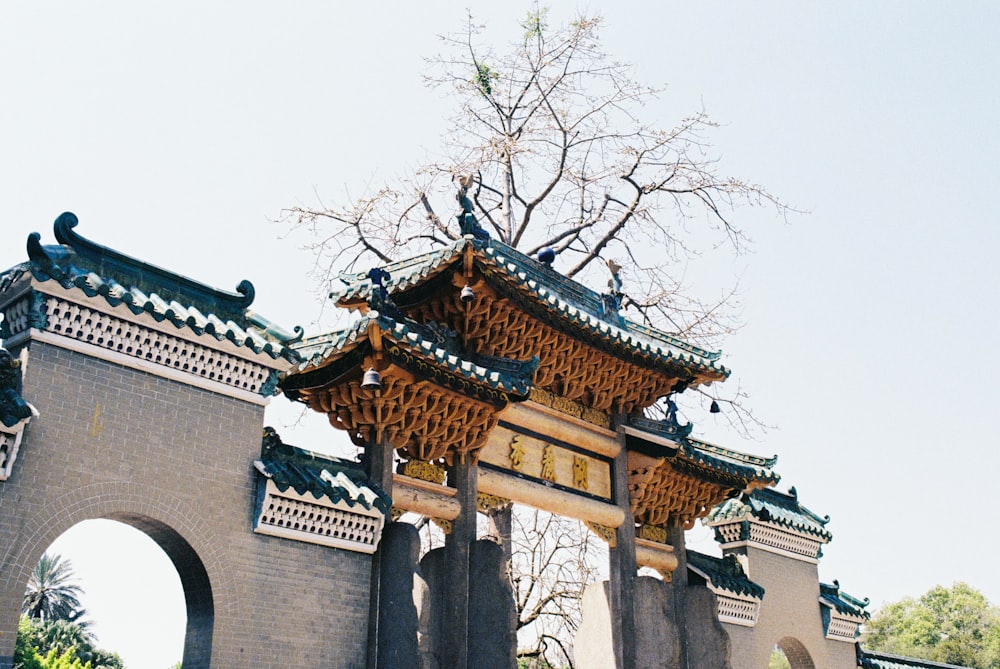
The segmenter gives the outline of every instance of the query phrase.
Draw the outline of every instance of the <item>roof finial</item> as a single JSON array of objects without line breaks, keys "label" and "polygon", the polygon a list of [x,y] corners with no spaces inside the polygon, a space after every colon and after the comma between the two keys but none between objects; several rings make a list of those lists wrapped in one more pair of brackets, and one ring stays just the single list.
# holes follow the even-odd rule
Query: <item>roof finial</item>
[{"label": "roof finial", "polygon": [[623,285],[620,273],[622,266],[612,259],[608,259],[606,262],[609,269],[612,275],[608,282],[608,286],[612,294],[621,297],[623,293]]},{"label": "roof finial", "polygon": [[471,174],[456,176],[455,181],[459,187],[456,197],[459,203],[461,209],[456,217],[459,223],[460,229],[463,235],[473,235],[476,239],[485,240],[489,240],[490,236],[488,232],[481,227],[474,213],[474,206],[472,201],[468,194],[468,188],[473,182],[473,178]]}]

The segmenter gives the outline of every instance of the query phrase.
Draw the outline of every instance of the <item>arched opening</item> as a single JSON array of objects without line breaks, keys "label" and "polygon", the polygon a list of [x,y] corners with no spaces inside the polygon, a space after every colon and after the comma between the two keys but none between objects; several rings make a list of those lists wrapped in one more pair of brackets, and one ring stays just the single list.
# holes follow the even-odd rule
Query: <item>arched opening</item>
[{"label": "arched opening", "polygon": [[815,665],[809,653],[801,642],[793,637],[784,637],[778,641],[772,654],[769,666],[775,669],[815,669]]},{"label": "arched opening", "polygon": [[59,555],[71,562],[76,582],[85,591],[80,598],[99,648],[119,654],[130,669],[163,669],[182,661],[185,667],[205,667],[209,665],[214,617],[213,598],[204,566],[188,542],[164,523],[137,514],[113,514],[104,518],[79,522],[54,540],[45,553]]}]

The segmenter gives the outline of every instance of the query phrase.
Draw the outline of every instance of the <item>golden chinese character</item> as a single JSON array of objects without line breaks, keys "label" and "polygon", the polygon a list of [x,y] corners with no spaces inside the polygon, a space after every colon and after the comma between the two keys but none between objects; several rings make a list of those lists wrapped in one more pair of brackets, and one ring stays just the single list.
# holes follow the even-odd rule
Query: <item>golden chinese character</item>
[{"label": "golden chinese character", "polygon": [[541,463],[542,462],[541,478],[554,482],[556,478],[555,469],[555,460],[553,445],[549,444],[544,447]]},{"label": "golden chinese character", "polygon": [[574,457],[573,471],[574,481],[574,486],[582,490],[588,490],[588,459],[578,455]]},{"label": "golden chinese character", "polygon": [[523,461],[525,453],[524,446],[521,441],[521,436],[518,435],[513,437],[510,446],[511,450],[510,457],[511,468],[516,471],[522,471],[523,467]]}]

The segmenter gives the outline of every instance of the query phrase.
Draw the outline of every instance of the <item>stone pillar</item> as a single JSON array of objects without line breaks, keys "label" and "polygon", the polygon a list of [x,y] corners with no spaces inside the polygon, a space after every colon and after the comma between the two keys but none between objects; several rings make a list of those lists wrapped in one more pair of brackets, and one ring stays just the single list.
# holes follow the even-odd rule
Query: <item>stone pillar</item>
[{"label": "stone pillar", "polygon": [[[382,566],[387,548],[386,542],[381,542],[372,560],[367,655],[366,666],[370,669],[388,669],[388,667],[379,664],[379,642],[383,635],[380,631],[380,607],[382,603],[381,583],[382,579]],[[394,450],[385,438],[379,439],[373,436],[366,446],[364,457],[369,480],[391,497],[392,493],[393,460]]]},{"label": "stone pillar", "polygon": [[419,537],[415,527],[406,523],[394,522],[387,525],[383,532],[380,547],[380,569],[376,651],[376,667],[390,669],[420,669],[420,651],[418,640],[421,632],[418,605],[423,583],[417,567],[420,545]]},{"label": "stone pillar", "polygon": [[635,581],[637,574],[634,519],[630,509],[630,497],[628,487],[628,467],[624,433],[619,431],[620,452],[613,461],[612,479],[614,503],[624,510],[626,519],[615,531],[616,546],[609,549],[609,594],[612,619],[612,634],[617,669],[636,669],[635,649],[632,642],[635,631],[635,620],[633,604],[635,597]]},{"label": "stone pillar", "polygon": [[497,508],[490,509],[487,514],[489,521],[489,534],[495,537],[497,542],[502,547],[506,566],[505,569],[509,571],[509,567],[512,556],[512,541],[511,537],[512,529],[512,504],[505,504],[504,506]]},{"label": "stone pillar", "polygon": [[685,659],[686,666],[688,636],[687,631],[687,600],[688,578],[685,536],[683,528],[672,521],[668,528],[667,541],[674,549],[674,554],[678,562],[677,566],[672,574],[670,585],[671,589],[672,620],[680,632],[679,638],[681,657]]},{"label": "stone pillar", "polygon": [[469,666],[478,669],[512,669],[516,664],[516,611],[511,584],[507,574],[508,564],[502,547],[489,540],[480,540],[472,543],[470,557],[468,657]]},{"label": "stone pillar", "polygon": [[477,466],[468,458],[464,461],[457,461],[448,469],[448,484],[456,489],[456,498],[461,504],[461,514],[452,522],[452,532],[446,536],[445,548],[448,578],[444,595],[444,619],[447,623],[442,631],[441,648],[442,666],[452,669],[466,669],[470,666],[468,654],[469,628],[469,598],[470,548],[476,537],[477,503]]}]

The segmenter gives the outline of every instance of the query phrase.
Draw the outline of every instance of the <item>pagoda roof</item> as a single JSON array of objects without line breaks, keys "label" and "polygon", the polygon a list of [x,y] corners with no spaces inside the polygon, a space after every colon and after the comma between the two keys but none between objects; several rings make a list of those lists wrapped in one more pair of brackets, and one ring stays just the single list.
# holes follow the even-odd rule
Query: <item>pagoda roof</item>
[{"label": "pagoda roof", "polygon": [[384,312],[370,310],[348,328],[326,334],[304,339],[292,346],[302,361],[285,372],[280,387],[292,395],[297,390],[325,385],[357,369],[363,357],[372,354],[376,330],[382,348],[409,368],[425,370],[425,375],[439,369],[444,374],[435,374],[435,379],[447,386],[469,389],[471,383],[479,390],[473,395],[484,398],[502,395],[520,400],[527,399],[531,388],[531,362],[508,361],[491,358],[486,362],[506,366],[507,370],[490,368],[462,356],[440,331],[397,315],[399,320]]},{"label": "pagoda roof", "polygon": [[629,416],[623,426],[629,465],[629,485],[632,492],[632,509],[640,522],[658,526],[672,519],[689,528],[696,519],[706,517],[717,504],[738,494],[776,484],[781,478],[773,469],[777,459],[747,454],[689,437],[691,425],[679,426],[673,413],[667,420],[653,420],[640,416]]},{"label": "pagoda roof", "polygon": [[391,498],[368,479],[361,464],[353,461],[319,454],[283,443],[274,429],[266,426],[263,437],[261,456],[253,465],[265,477],[273,481],[279,491],[284,492],[290,488],[300,495],[310,494],[317,499],[325,498],[331,503],[343,502],[350,506],[360,506],[368,510],[375,509],[387,515],[392,505]]},{"label": "pagoda roof", "polygon": [[716,557],[688,549],[686,553],[688,568],[707,580],[715,588],[739,595],[748,596],[759,600],[763,599],[765,592],[763,587],[749,579],[735,556]]},{"label": "pagoda roof", "polygon": [[724,477],[771,486],[778,483],[780,476],[773,469],[777,461],[777,456],[767,458],[725,448],[702,440],[686,437],[681,440],[682,448],[678,455],[680,459],[698,468],[708,469]]},{"label": "pagoda roof", "polygon": [[[419,303],[453,281],[448,268],[475,268],[493,288],[542,320],[576,338],[604,349],[610,349],[619,357],[676,374],[703,377],[707,380],[724,380],[730,371],[719,363],[720,353],[699,348],[667,333],[626,319],[618,313],[617,305],[609,307],[608,295],[602,295],[499,241],[477,239],[467,236],[442,248],[382,267],[390,276],[382,283],[398,305],[405,310],[410,305]],[[330,297],[342,306],[365,310],[374,284],[368,274],[342,274],[338,278],[344,285],[330,293]]]},{"label": "pagoda roof", "polygon": [[771,489],[759,489],[724,502],[712,510],[708,517],[709,524],[713,525],[750,518],[766,523],[770,523],[812,536],[824,542],[830,542],[832,535],[825,525],[830,521],[829,516],[821,517],[800,504],[794,486],[787,494]]},{"label": "pagoda roof", "polygon": [[297,360],[296,354],[287,345],[301,337],[301,327],[290,333],[250,310],[255,294],[253,285],[245,280],[238,285],[235,293],[219,290],[85,239],[74,231],[79,221],[74,214],[67,212],[58,217],[54,224],[54,232],[59,245],[41,245],[39,233],[31,233],[26,241],[29,260],[0,274],[0,295],[29,275],[41,285],[54,282],[66,290],[90,298],[102,298],[111,308],[125,308],[135,315],[146,313],[158,322],[167,322],[180,330],[186,330],[197,336],[207,335],[276,359]]},{"label": "pagoda roof", "polygon": [[965,669],[957,665],[934,662],[927,660],[905,657],[891,654],[860,649],[858,655],[858,667],[865,669]]},{"label": "pagoda roof", "polygon": [[833,584],[820,583],[820,603],[830,608],[845,616],[849,616],[864,621],[870,619],[870,614],[865,609],[871,601],[867,598],[859,599],[848,594],[840,589],[839,583],[835,580]]}]

